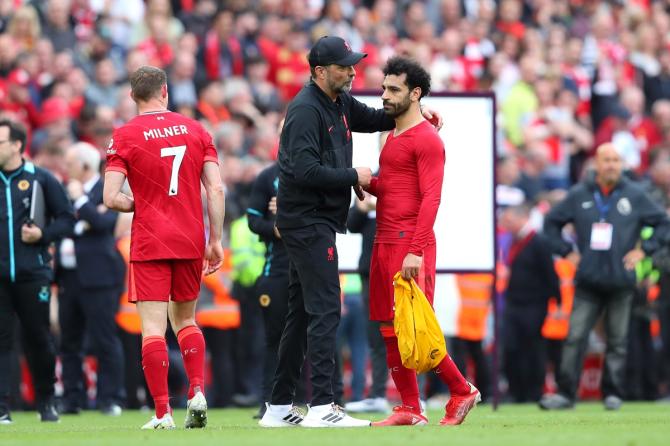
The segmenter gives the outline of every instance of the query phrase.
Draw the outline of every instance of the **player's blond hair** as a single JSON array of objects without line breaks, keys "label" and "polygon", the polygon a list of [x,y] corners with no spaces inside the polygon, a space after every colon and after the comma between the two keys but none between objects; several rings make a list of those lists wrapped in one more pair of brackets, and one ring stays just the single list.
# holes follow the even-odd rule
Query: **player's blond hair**
[{"label": "player's blond hair", "polygon": [[159,68],[152,66],[142,66],[132,73],[130,77],[131,95],[136,102],[146,102],[159,95],[163,86],[167,84],[167,76],[165,71]]}]

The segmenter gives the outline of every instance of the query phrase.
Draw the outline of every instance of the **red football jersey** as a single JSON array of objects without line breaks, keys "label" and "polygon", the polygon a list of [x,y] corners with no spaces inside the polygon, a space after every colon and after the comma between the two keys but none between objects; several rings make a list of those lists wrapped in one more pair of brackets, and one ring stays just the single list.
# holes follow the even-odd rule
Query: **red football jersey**
[{"label": "red football jersey", "polygon": [[165,111],[141,114],[114,132],[112,140],[107,151],[107,170],[122,172],[126,175],[133,194],[135,205],[131,236],[131,261],[139,261],[163,259],[195,259],[204,257],[205,236],[201,192],[201,177],[205,161],[219,162],[210,134],[198,122],[173,112]]},{"label": "red football jersey", "polygon": [[378,197],[376,209],[376,243],[397,244],[409,244],[408,252],[421,256],[424,248],[435,243],[433,228],[440,203],[445,161],[444,143],[435,129],[429,122],[425,121],[396,136],[391,131],[380,154],[380,164],[378,176],[371,183],[370,192]]}]

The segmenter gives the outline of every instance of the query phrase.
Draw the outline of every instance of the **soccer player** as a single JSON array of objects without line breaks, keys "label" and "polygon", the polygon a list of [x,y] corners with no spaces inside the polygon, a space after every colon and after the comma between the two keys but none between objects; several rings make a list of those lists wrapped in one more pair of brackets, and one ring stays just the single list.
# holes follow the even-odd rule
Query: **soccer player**
[{"label": "soccer player", "polygon": [[[130,76],[131,97],[137,103],[139,115],[115,131],[108,149],[103,201],[107,207],[123,212],[134,212],[132,227],[129,275],[129,301],[136,302],[142,323],[142,364],[146,380],[155,405],[156,415],[141,429],[170,429],[175,427],[169,404],[168,385],[168,356],[165,334],[168,318],[177,337],[189,382],[186,428],[201,428],[207,424],[207,405],[204,395],[204,373],[205,343],[201,332],[195,323],[195,309],[202,273],[211,274],[220,267],[223,257],[221,242],[224,213],[224,194],[218,166],[218,158],[211,137],[200,123],[168,110],[167,76],[163,70],[145,65]],[[209,238],[206,244],[201,197],[201,181],[206,190],[209,221]],[[133,197],[121,192],[127,177]]]},{"label": "soccer player", "polygon": [[[371,180],[368,191],[377,197],[377,227],[371,262],[370,279],[370,318],[381,323],[380,329],[387,348],[387,364],[402,399],[402,405],[395,407],[391,416],[372,426],[423,425],[429,421],[421,412],[416,371],[403,367],[393,326],[394,312],[394,298],[393,277],[399,270],[405,279],[414,278],[432,305],[435,281],[436,243],[433,227],[440,202],[445,160],[444,145],[435,128],[422,116],[420,100],[430,92],[430,76],[419,64],[407,58],[393,57],[385,65],[382,97],[384,112],[395,119],[396,127],[389,135],[380,155],[379,175]],[[478,390],[464,378],[448,354],[434,371],[449,387],[452,396],[446,407],[446,414],[439,424],[446,425],[460,424],[470,410],[481,398]]]}]

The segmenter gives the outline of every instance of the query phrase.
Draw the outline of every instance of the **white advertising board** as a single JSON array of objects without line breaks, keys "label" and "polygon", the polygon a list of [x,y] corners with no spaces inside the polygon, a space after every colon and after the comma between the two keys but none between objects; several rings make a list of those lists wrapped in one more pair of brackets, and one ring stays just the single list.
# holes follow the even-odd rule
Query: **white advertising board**
[{"label": "white advertising board", "polygon": [[[495,149],[494,98],[492,94],[472,95],[438,94],[422,99],[422,104],[440,112],[445,122],[440,132],[445,145],[446,161],[441,203],[434,228],[437,241],[437,271],[442,273],[451,272],[468,272],[493,271],[495,263],[495,234],[494,169]],[[353,133],[353,166],[370,166],[374,172],[377,168],[380,145],[380,134]],[[340,270],[353,271],[357,270],[361,247],[361,239],[359,234],[338,235],[337,244]],[[381,108],[380,95],[356,95],[357,99],[375,108]]]}]

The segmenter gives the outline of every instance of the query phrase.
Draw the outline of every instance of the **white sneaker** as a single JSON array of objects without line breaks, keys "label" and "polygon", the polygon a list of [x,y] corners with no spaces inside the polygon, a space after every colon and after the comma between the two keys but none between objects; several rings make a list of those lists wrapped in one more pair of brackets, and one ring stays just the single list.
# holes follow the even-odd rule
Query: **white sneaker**
[{"label": "white sneaker", "polygon": [[372,423],[368,420],[363,420],[354,418],[347,415],[341,407],[333,403],[328,405],[316,406],[310,407],[308,412],[300,426],[305,427],[369,427]]},{"label": "white sneaker", "polygon": [[195,428],[204,428],[207,423],[207,403],[205,397],[201,391],[198,391],[187,403],[187,411],[184,426],[186,429]]},{"label": "white sneaker", "polygon": [[387,400],[381,397],[375,398],[369,398],[358,401],[349,402],[345,404],[345,410],[349,412],[356,413],[377,412],[381,412],[388,413],[390,410],[390,406]]},{"label": "white sneaker", "polygon": [[301,424],[305,417],[305,413],[299,407],[292,405],[272,405],[266,402],[266,410],[263,416],[259,421],[259,425],[263,427],[277,428],[286,427],[295,427]]},{"label": "white sneaker", "polygon": [[170,413],[166,413],[163,417],[159,419],[153,416],[151,420],[140,428],[144,430],[161,429],[175,429],[176,426],[172,417]]},{"label": "white sneaker", "polygon": [[12,420],[9,412],[7,410],[7,412],[0,414],[0,425],[7,425],[12,424]]}]

